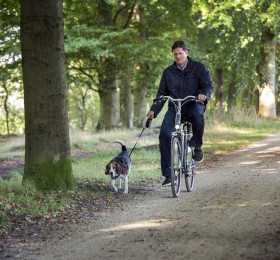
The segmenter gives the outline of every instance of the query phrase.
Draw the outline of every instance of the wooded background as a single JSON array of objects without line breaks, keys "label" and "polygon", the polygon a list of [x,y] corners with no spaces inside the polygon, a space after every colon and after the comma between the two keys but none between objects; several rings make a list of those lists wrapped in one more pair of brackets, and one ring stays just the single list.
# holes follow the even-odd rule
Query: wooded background
[{"label": "wooded background", "polygon": [[[262,117],[276,117],[280,110],[279,90],[280,86],[279,70],[280,42],[279,30],[280,24],[280,5],[278,0],[227,0],[223,1],[189,0],[176,1],[172,0],[128,0],[124,1],[110,0],[89,0],[77,1],[63,0],[65,59],[65,82],[68,94],[69,127],[85,130],[143,127],[147,111],[155,95],[163,69],[173,62],[171,46],[176,39],[184,39],[191,49],[190,57],[205,63],[210,70],[214,85],[214,95],[207,109],[227,110],[235,106],[254,107]],[[24,123],[22,61],[20,35],[20,14],[21,10],[19,1],[0,0],[0,106],[0,135],[25,133]],[[40,23],[32,25],[40,31]],[[44,34],[37,34],[40,39],[44,41]],[[39,55],[44,50],[38,50],[34,55]],[[22,1],[22,5],[26,5],[30,1]]]},{"label": "wooded background", "polygon": [[276,118],[279,105],[279,49],[280,5],[278,0],[238,0],[214,1],[196,0],[192,1],[156,0],[145,1],[89,0],[78,1],[68,0],[21,0],[20,2],[11,0],[0,1],[0,59],[1,73],[0,100],[1,104],[0,125],[0,134],[4,135],[23,133],[25,138],[25,162],[23,178],[23,184],[34,184],[38,189],[47,190],[71,189],[74,185],[70,147],[69,127],[84,130],[109,130],[119,128],[143,127],[148,109],[157,90],[162,70],[173,62],[171,46],[176,39],[184,39],[191,49],[190,56],[204,63],[210,69],[214,83],[215,93],[207,109],[226,111],[236,106],[256,109],[260,117]]}]

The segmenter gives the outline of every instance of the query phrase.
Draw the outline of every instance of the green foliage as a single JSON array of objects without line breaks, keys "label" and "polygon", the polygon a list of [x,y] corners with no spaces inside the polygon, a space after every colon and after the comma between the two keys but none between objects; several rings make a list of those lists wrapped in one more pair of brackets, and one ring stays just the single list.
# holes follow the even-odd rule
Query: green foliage
[{"label": "green foliage", "polygon": [[242,99],[242,90],[254,91],[257,87],[259,79],[256,73],[256,67],[261,61],[259,51],[262,45],[261,40],[261,31],[267,31],[272,32],[276,37],[279,36],[279,25],[280,19],[278,14],[280,6],[279,2],[274,0],[253,1],[243,0],[239,1],[229,0],[219,2],[215,1],[198,0],[194,2],[193,9],[194,15],[197,19],[197,25],[200,30],[199,39],[201,49],[205,47],[204,57],[213,69],[218,67],[223,69],[224,73],[224,89],[226,94],[226,87],[229,83],[232,71],[236,70],[236,89],[240,99]]},{"label": "green foliage", "polygon": [[[180,38],[186,40],[191,48],[190,56],[203,62],[209,67],[213,78],[215,68],[220,67],[224,70],[224,98],[228,94],[227,87],[232,78],[232,72],[236,70],[236,90],[237,102],[239,106],[252,101],[243,99],[243,92],[252,92],[257,89],[258,79],[256,72],[256,66],[260,63],[259,52],[261,45],[261,30],[269,30],[279,40],[280,23],[279,19],[280,7],[279,1],[271,0],[250,1],[246,0],[234,1],[235,0],[217,1],[198,0],[192,1],[186,0],[178,2],[174,0],[154,1],[140,1],[134,7],[134,1],[121,1],[117,0],[105,1],[108,13],[107,18],[103,19],[96,1],[73,1],[65,0],[64,4],[65,44],[67,76],[69,90],[70,116],[70,125],[82,129],[94,129],[99,116],[99,100],[98,93],[100,86],[97,72],[104,59],[110,59],[111,68],[105,66],[105,75],[112,75],[118,79],[125,77],[128,68],[132,71],[131,88],[138,79],[145,79],[144,83],[148,90],[147,97],[154,97],[162,71],[167,66],[173,61],[170,48],[174,40]],[[5,95],[3,82],[7,85],[9,98],[14,95],[23,97],[20,63],[21,59],[20,54],[19,27],[20,2],[8,0],[0,2],[0,65],[1,69],[0,104],[2,109]],[[16,110],[9,99],[8,107],[10,112],[10,132],[15,134],[17,129],[23,130],[23,109]],[[5,113],[1,109],[0,114],[0,134],[8,132],[5,125]],[[144,75],[138,75],[137,70],[142,63],[148,68]],[[140,8],[143,16],[140,23]],[[141,41],[141,35],[145,35],[145,40]]]},{"label": "green foliage", "polygon": [[[23,96],[23,92],[21,83],[22,79],[20,64],[21,60],[19,34],[19,1],[0,1],[0,133],[6,134],[17,133],[19,129],[23,131],[23,106],[17,107],[18,103],[23,104],[23,102],[18,102],[18,98]],[[8,121],[8,127],[6,126]]]}]

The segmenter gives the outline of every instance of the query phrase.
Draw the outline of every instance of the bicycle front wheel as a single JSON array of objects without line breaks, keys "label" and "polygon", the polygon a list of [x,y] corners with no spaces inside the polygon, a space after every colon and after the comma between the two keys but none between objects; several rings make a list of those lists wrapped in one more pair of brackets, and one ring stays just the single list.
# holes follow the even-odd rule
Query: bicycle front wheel
[{"label": "bicycle front wheel", "polygon": [[185,180],[186,188],[188,192],[191,192],[193,189],[195,177],[195,160],[193,159],[193,155],[190,147],[188,146],[187,145],[186,154],[186,163]]},{"label": "bicycle front wheel", "polygon": [[180,140],[178,136],[174,136],[172,137],[171,146],[171,181],[172,193],[174,197],[178,197],[180,193],[181,185],[182,162],[182,149]]}]

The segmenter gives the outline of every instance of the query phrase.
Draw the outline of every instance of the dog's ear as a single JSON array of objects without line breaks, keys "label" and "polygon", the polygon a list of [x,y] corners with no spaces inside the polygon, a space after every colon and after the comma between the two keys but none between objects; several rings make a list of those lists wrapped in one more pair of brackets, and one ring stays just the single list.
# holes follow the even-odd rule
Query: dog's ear
[{"label": "dog's ear", "polygon": [[107,164],[105,170],[105,175],[109,175],[110,166],[111,165]]}]

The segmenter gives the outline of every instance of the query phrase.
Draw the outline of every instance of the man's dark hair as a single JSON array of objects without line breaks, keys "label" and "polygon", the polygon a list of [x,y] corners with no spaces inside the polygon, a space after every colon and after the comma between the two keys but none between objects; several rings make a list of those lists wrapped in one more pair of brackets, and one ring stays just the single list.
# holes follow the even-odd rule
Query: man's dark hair
[{"label": "man's dark hair", "polygon": [[172,47],[172,53],[173,51],[173,50],[177,48],[181,48],[185,51],[188,50],[188,51],[190,50],[187,46],[184,41],[180,40],[176,41],[175,41]]}]

